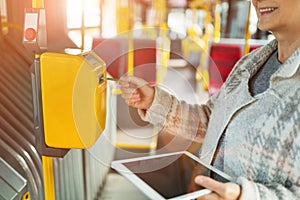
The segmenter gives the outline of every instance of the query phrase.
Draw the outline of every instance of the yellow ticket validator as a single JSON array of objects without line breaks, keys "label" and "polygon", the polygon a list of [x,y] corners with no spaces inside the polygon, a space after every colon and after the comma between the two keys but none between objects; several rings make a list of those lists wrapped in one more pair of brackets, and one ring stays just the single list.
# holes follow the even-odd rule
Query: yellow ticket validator
[{"label": "yellow ticket validator", "polygon": [[106,118],[106,81],[99,81],[101,77],[106,77],[106,66],[102,59],[92,52],[88,52],[80,55],[71,55],[67,54],[46,52],[40,55],[40,80],[42,104],[45,143],[48,147],[58,148],[76,148],[85,149],[91,147],[96,141],[105,128]]}]

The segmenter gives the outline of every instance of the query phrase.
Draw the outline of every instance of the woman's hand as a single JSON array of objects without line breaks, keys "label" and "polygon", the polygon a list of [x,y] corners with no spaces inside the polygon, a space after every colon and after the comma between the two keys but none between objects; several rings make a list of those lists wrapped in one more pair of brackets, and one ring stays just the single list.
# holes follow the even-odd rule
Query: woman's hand
[{"label": "woman's hand", "polygon": [[148,109],[151,105],[153,101],[154,97],[155,91],[154,87],[150,85],[144,80],[140,78],[132,76],[124,76],[120,78],[120,88],[122,92],[122,94],[121,95],[128,105],[140,109]]},{"label": "woman's hand", "polygon": [[198,176],[195,178],[195,182],[199,185],[211,190],[213,192],[209,194],[199,198],[196,200],[235,200],[239,199],[241,193],[241,189],[239,185],[236,184],[231,182],[225,183],[220,182],[216,181],[211,178],[203,176]]}]

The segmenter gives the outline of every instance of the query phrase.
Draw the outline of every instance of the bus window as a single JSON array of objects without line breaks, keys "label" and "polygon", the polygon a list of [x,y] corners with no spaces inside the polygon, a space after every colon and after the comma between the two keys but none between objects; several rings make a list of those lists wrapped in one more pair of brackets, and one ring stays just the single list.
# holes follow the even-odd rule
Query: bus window
[{"label": "bus window", "polygon": [[[99,0],[88,0],[84,1],[80,0],[67,0],[67,23],[68,35],[78,47],[85,49],[91,49],[92,38],[96,37],[100,35],[101,15],[100,5],[101,1]],[[82,45],[82,31],[84,31],[85,38],[84,39],[84,45]],[[83,20],[82,19],[82,15],[84,15]]]}]

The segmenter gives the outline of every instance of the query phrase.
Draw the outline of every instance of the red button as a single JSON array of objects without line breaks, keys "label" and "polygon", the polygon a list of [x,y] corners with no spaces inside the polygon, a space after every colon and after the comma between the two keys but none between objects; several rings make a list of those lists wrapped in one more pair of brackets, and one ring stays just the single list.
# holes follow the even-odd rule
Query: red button
[{"label": "red button", "polygon": [[24,36],[26,40],[31,41],[32,41],[36,38],[36,34],[37,34],[35,30],[36,29],[31,28],[27,28],[25,31]]}]

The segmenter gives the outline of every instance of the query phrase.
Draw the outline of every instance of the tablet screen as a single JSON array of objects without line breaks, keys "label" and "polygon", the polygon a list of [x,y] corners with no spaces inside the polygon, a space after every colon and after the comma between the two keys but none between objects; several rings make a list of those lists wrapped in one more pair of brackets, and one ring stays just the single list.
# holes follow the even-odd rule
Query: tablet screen
[{"label": "tablet screen", "polygon": [[[178,155],[170,155],[166,157],[151,158],[149,159],[123,163],[126,167],[155,190],[166,199],[175,197],[199,190],[205,189],[194,183],[195,176],[201,174],[207,176],[211,176],[212,171],[191,158],[185,154],[180,154]],[[226,179],[214,173],[214,177],[218,176],[219,181],[228,182]],[[162,165],[163,167],[155,167],[163,162],[168,164]],[[145,170],[150,168],[156,168],[153,171]],[[144,172],[141,171],[145,168]],[[167,160],[171,161],[173,162],[168,162]]]}]

